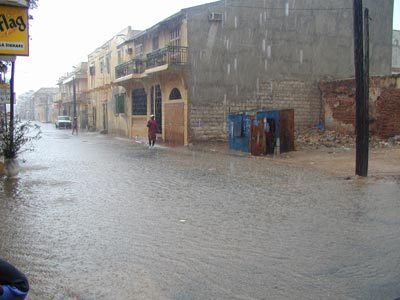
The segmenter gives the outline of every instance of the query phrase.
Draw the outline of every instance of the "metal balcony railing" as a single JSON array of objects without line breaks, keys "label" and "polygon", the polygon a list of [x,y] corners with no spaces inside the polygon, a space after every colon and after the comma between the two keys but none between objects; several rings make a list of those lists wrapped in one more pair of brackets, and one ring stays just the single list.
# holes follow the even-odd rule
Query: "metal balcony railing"
[{"label": "metal balcony railing", "polygon": [[147,54],[146,68],[151,68],[168,64],[173,65],[183,65],[187,64],[187,47],[175,46],[169,46],[164,48],[156,50],[152,52]]},{"label": "metal balcony railing", "polygon": [[143,60],[138,59],[134,59],[132,60],[127,62],[119,65],[115,67],[115,73],[116,79],[129,75],[136,74],[140,74],[144,72],[144,69],[145,65],[143,61]]}]

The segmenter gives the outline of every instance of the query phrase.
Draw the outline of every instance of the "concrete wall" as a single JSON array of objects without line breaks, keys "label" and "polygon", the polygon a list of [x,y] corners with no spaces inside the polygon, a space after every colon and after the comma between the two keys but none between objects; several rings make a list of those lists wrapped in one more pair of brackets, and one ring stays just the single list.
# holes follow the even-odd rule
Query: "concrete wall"
[{"label": "concrete wall", "polygon": [[[227,0],[187,10],[190,61],[188,82],[189,90],[189,100],[190,136],[191,140],[225,137],[224,128],[220,123],[227,113],[215,115],[213,108],[223,107],[227,103],[241,103],[246,107],[257,108],[258,103],[257,99],[265,97],[262,84],[269,81],[300,82],[310,85],[322,79],[329,79],[351,77],[354,73],[353,61],[352,0],[267,0],[263,1],[247,0]],[[371,21],[371,74],[388,75],[391,71],[391,47],[393,0],[379,1],[368,0],[365,4],[370,8]],[[207,20],[210,12],[223,13],[224,19],[221,23]],[[311,115],[307,118],[310,122],[315,119],[313,109],[309,109]],[[312,101],[304,99],[303,107],[313,105]],[[277,103],[278,107],[287,106],[285,98],[282,104]],[[296,126],[308,124],[302,121]],[[328,10],[320,10],[326,8],[337,8]],[[230,110],[225,108],[221,112]]]},{"label": "concrete wall", "polygon": [[247,98],[242,100],[232,101],[226,98],[221,102],[211,102],[206,105],[191,104],[190,113],[190,127],[195,135],[197,140],[207,140],[211,138],[219,140],[226,140],[227,136],[227,118],[229,113],[254,110],[269,110],[294,109],[295,115],[295,128],[299,129],[317,124],[324,119],[324,105],[318,85],[316,83],[292,80],[274,80],[260,83],[260,91],[256,98]]},{"label": "concrete wall", "polygon": [[400,31],[398,30],[394,30],[393,33],[393,40],[392,63],[393,72],[400,73]]},{"label": "concrete wall", "polygon": [[[400,134],[400,75],[394,75],[385,77],[371,77],[370,84],[369,113],[369,118],[373,121],[370,126],[370,130],[372,134],[385,138]],[[351,134],[355,133],[355,82],[352,80],[341,80],[326,82],[321,82],[320,86],[322,93],[323,100],[325,103],[325,124],[327,128]]]}]

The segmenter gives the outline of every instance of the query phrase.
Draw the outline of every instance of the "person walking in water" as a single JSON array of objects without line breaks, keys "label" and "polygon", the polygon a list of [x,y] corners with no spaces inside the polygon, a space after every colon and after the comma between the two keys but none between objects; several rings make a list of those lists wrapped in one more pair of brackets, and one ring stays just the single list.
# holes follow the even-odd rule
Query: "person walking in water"
[{"label": "person walking in water", "polygon": [[27,277],[21,272],[11,264],[4,260],[0,259],[0,300],[21,300],[26,298],[28,294],[29,288],[29,283]]},{"label": "person walking in water", "polygon": [[152,115],[151,114],[150,119],[147,124],[148,130],[149,148],[149,149],[154,147],[156,139],[157,129],[157,123],[155,119],[154,120],[154,115]]},{"label": "person walking in water", "polygon": [[75,131],[78,136],[78,122],[77,117],[74,117],[72,124],[72,135],[73,135]]}]

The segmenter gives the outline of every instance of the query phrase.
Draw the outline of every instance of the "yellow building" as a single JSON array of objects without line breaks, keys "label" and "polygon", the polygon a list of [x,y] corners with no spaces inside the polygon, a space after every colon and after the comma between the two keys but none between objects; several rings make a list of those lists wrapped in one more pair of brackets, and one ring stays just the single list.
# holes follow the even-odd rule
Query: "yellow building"
[{"label": "yellow building", "polygon": [[138,34],[118,45],[118,53],[119,63],[115,69],[115,78],[113,84],[117,92],[114,96],[115,119],[123,119],[126,123],[127,130],[126,135],[130,137],[147,137],[147,129],[146,125],[150,115],[154,114],[159,127],[158,132],[161,139],[168,144],[179,145],[186,145],[188,141],[188,108],[188,96],[186,78],[187,52],[187,24],[185,14],[179,13]]},{"label": "yellow building", "polygon": [[88,57],[88,84],[89,98],[88,105],[89,127],[102,132],[120,135],[127,135],[126,127],[127,129],[126,121],[122,118],[116,118],[114,114],[113,101],[114,95],[119,93],[119,88],[111,86],[115,76],[115,67],[119,61],[117,46],[124,41],[134,35],[138,31],[134,31],[127,27],[94,51]]}]

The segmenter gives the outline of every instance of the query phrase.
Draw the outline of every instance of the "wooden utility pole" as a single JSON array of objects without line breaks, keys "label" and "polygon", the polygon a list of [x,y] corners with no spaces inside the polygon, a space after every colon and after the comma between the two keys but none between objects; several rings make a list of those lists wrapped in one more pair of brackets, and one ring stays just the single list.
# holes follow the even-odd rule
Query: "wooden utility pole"
[{"label": "wooden utility pole", "polygon": [[[368,105],[367,90],[369,89],[368,84],[369,80],[366,78],[365,67],[365,62],[369,60],[369,57],[364,56],[364,32],[365,30],[364,25],[362,0],[353,0],[354,22],[354,46],[355,68],[356,90],[356,175],[365,177],[368,176],[369,131]],[[369,55],[369,51],[365,52]]]},{"label": "wooden utility pole", "polygon": [[369,113],[369,97],[370,75],[370,59],[369,61],[370,55],[370,50],[369,23],[370,25],[369,9],[365,7],[364,16],[364,47],[365,51],[364,56],[364,68],[365,92],[364,113],[363,117],[364,127],[364,135],[363,148],[366,156],[365,160],[366,165],[364,168],[365,175],[361,176],[368,176],[369,149],[369,126],[370,122]]}]

